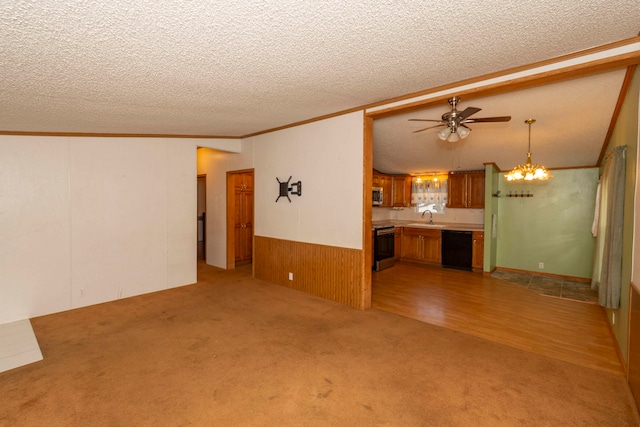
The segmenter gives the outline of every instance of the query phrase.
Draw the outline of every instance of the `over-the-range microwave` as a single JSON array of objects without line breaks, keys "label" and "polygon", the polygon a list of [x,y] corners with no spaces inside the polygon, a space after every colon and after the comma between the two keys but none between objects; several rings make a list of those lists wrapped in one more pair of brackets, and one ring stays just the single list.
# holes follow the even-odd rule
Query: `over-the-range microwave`
[{"label": "over-the-range microwave", "polygon": [[381,187],[373,187],[372,196],[372,203],[374,206],[377,205],[382,205],[383,203],[383,188]]}]

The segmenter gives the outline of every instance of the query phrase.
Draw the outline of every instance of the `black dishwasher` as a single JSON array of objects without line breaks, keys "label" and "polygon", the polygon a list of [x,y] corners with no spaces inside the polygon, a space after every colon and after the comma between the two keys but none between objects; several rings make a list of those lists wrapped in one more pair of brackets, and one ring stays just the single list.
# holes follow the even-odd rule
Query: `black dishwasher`
[{"label": "black dishwasher", "polygon": [[467,270],[472,271],[472,232],[470,231],[442,230],[442,243],[441,247],[442,251],[442,265],[443,267]]}]

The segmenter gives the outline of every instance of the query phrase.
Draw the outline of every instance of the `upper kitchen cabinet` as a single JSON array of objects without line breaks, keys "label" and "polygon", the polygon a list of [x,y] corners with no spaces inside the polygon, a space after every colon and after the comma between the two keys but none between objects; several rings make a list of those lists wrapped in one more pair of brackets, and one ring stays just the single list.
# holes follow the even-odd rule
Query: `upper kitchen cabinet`
[{"label": "upper kitchen cabinet", "polygon": [[471,208],[480,209],[484,208],[485,171],[471,171],[469,172],[451,172],[448,176],[448,208]]},{"label": "upper kitchen cabinet", "polygon": [[392,185],[393,187],[391,175],[384,174],[374,170],[372,180],[372,186],[382,188],[383,192],[383,203],[377,206],[388,207],[392,207]]},{"label": "upper kitchen cabinet", "polygon": [[411,202],[411,176],[398,176],[394,175],[392,180],[393,182],[392,186],[393,188],[393,207],[406,207],[410,206]]}]

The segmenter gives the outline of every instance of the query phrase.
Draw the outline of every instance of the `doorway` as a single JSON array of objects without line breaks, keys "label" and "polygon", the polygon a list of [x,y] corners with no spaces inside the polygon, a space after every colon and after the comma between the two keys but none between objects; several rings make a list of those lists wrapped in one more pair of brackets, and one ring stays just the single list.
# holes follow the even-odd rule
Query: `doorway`
[{"label": "doorway", "polygon": [[206,261],[206,174],[197,175],[197,259]]},{"label": "doorway", "polygon": [[254,172],[251,168],[250,170],[243,170],[227,172],[227,268],[232,269],[241,264],[252,264],[253,244],[254,189]]}]

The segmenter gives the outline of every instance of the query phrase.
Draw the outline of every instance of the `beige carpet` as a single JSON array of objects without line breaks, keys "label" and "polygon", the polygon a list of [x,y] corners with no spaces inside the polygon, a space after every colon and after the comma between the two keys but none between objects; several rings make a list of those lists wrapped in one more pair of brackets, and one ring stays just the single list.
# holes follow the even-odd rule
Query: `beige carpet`
[{"label": "beige carpet", "polygon": [[32,323],[45,360],[0,374],[0,426],[471,426],[638,426],[639,420],[623,377],[596,371],[375,310],[360,311],[279,286],[251,279],[249,266],[229,272],[202,266],[199,284],[33,319]]}]

